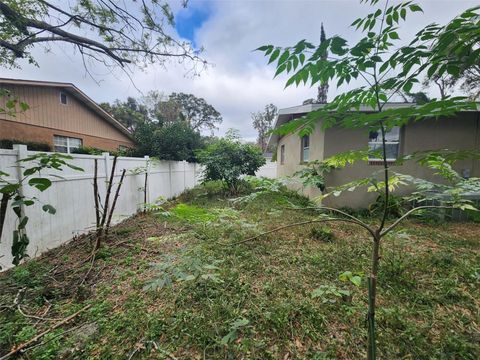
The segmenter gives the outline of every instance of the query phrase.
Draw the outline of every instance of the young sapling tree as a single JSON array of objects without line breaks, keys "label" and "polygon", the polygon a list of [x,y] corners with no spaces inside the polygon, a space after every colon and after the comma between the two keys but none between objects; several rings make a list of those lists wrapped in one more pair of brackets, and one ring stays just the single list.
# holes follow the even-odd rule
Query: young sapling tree
[{"label": "young sapling tree", "polygon": [[[437,77],[447,73],[454,75],[479,62],[480,26],[479,7],[466,10],[446,25],[431,24],[417,33],[411,42],[406,45],[400,44],[398,29],[411,13],[424,11],[413,0],[392,4],[387,0],[370,14],[353,22],[352,26],[364,36],[353,46],[337,35],[327,39],[317,46],[303,39],[291,47],[283,48],[267,45],[257,48],[269,57],[268,63],[276,62],[276,76],[283,73],[291,74],[285,86],[309,83],[313,85],[336,81],[337,87],[357,81],[363,82],[362,86],[344,92],[336,96],[333,101],[298,119],[292,120],[275,131],[282,135],[297,133],[301,137],[310,134],[317,125],[325,129],[335,126],[350,129],[364,128],[368,131],[377,132],[381,140],[381,148],[342,153],[325,160],[316,169],[304,171],[304,177],[317,176],[315,183],[324,187],[321,177],[330,167],[340,168],[358,161],[368,161],[369,157],[381,158],[382,170],[366,178],[361,178],[333,189],[322,196],[339,196],[345,191],[351,191],[361,187],[381,193],[384,203],[383,212],[376,223],[372,224],[338,209],[319,205],[318,209],[323,212],[317,220],[307,222],[346,221],[361,226],[370,234],[372,240],[371,269],[368,278],[368,359],[376,359],[375,315],[377,292],[377,281],[380,262],[380,247],[383,239],[409,215],[431,208],[447,208],[474,209],[471,203],[461,197],[468,189],[479,188],[477,179],[461,179],[451,166],[458,157],[453,150],[410,154],[400,160],[417,161],[435,170],[438,174],[453,180],[447,185],[440,185],[405,175],[392,173],[387,155],[386,133],[394,127],[401,126],[431,118],[450,116],[460,111],[476,110],[476,106],[464,97],[445,97],[441,99],[433,99],[427,103],[395,108],[387,107],[387,103],[401,91],[409,93],[422,76]],[[419,202],[403,215],[389,224],[391,191],[408,184],[416,186],[418,190],[415,195],[425,201],[435,189],[435,202],[430,205],[425,205]],[[376,7],[380,0],[361,1]],[[306,224],[302,222],[290,226]]]}]

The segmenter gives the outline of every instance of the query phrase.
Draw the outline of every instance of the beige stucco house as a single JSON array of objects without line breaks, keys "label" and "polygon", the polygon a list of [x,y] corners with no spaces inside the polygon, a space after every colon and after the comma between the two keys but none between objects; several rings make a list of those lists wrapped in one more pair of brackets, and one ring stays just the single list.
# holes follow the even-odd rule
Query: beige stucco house
[{"label": "beige stucco house", "polygon": [[[455,116],[450,118],[430,119],[420,122],[410,123],[400,128],[394,128],[387,136],[387,153],[390,160],[395,160],[398,156],[424,150],[456,149],[480,149],[480,111],[460,112]],[[353,150],[360,150],[380,146],[379,140],[366,129],[348,129],[335,127],[322,131],[320,121],[311,135],[301,139],[297,133],[281,136],[273,134],[270,138],[269,145],[277,145],[277,177],[283,177],[292,176],[295,172],[303,168],[308,161],[325,159],[337,153]],[[382,169],[382,162],[372,158],[369,162],[358,162],[343,169],[334,170],[326,176],[326,187],[335,187],[360,178],[368,177]],[[364,208],[373,202],[377,196],[373,193],[368,193],[364,188],[353,192],[346,192],[338,197],[329,197],[323,200],[325,204],[338,207]],[[322,104],[309,104],[279,110],[275,125],[275,128],[319,108]],[[441,182],[441,178],[414,162],[410,161],[398,166],[391,165],[392,171],[423,178],[429,180]],[[480,177],[480,161],[466,160],[456,163],[454,168],[465,177]],[[310,187],[306,188],[298,181],[293,180],[292,187],[296,188],[313,199],[322,193],[316,188]],[[415,106],[410,103],[390,103],[386,107],[396,107]]]},{"label": "beige stucco house", "polygon": [[[70,152],[75,148],[82,146],[99,148],[105,150],[117,150],[134,146],[133,138],[127,129],[73,84],[65,83],[0,78],[0,88],[8,90],[17,99],[28,104],[30,108],[24,112],[17,113],[15,116],[0,114],[0,139],[41,142],[50,144],[52,148],[59,152]],[[0,97],[0,107],[4,108],[7,97]]]}]

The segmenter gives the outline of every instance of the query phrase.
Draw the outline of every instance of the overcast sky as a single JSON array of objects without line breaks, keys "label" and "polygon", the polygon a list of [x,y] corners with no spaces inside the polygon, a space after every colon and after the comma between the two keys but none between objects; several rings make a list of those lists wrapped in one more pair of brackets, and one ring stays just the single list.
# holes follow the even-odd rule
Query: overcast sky
[{"label": "overcast sky", "polygon": [[[368,6],[359,4],[359,0],[268,0],[236,1],[190,0],[188,8],[184,9],[179,6],[180,0],[171,0],[176,13],[176,32],[182,37],[191,41],[198,47],[202,46],[206,49],[202,56],[212,65],[198,77],[187,76],[185,65],[167,64],[167,68],[152,66],[142,72],[137,70],[132,76],[135,86],[120,70],[112,74],[100,67],[95,67],[94,71],[98,84],[85,73],[80,59],[69,46],[53,47],[49,52],[35,51],[39,67],[23,64],[21,69],[0,69],[1,77],[67,82],[73,83],[97,102],[111,102],[116,99],[124,100],[128,96],[142,96],[136,88],[143,92],[155,89],[165,93],[178,92],[192,93],[205,99],[221,112],[224,120],[219,132],[221,136],[229,127],[239,129],[246,140],[254,140],[257,134],[251,125],[250,113],[262,109],[267,103],[273,103],[280,108],[299,105],[304,99],[316,97],[316,89],[305,87],[284,89],[285,77],[273,79],[274,67],[267,65],[261,54],[252,50],[262,45],[271,44],[282,46],[294,45],[300,38],[318,43],[321,21],[328,36],[339,35],[352,42],[359,38],[349,26],[352,21],[371,10]],[[408,26],[399,32],[402,39],[408,40],[423,26],[432,22],[444,23],[463,10],[478,5],[478,1],[458,0],[418,0],[426,12],[413,14],[408,20]],[[337,89],[330,87],[329,99],[337,94]]]}]

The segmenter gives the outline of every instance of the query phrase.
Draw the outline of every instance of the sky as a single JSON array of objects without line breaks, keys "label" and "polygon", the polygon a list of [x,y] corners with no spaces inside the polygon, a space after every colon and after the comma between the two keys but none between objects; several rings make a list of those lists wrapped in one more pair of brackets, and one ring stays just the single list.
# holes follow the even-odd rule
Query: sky
[{"label": "sky", "polygon": [[[351,42],[358,40],[360,35],[349,26],[355,19],[370,12],[371,8],[357,0],[200,0],[190,0],[187,8],[180,7],[180,0],[171,0],[170,4],[175,13],[175,28],[171,30],[178,37],[192,42],[196,49],[204,49],[201,56],[208,61],[209,66],[197,76],[191,76],[188,65],[169,62],[164,66],[152,65],[143,70],[135,70],[129,77],[121,71],[112,72],[97,65],[92,70],[95,80],[87,74],[78,55],[68,45],[52,46],[48,51],[38,48],[34,52],[39,67],[21,63],[21,69],[0,69],[0,77],[66,82],[73,83],[97,102],[111,102],[116,99],[125,100],[128,96],[139,97],[151,90],[157,90],[167,94],[174,92],[190,93],[203,98],[222,114],[223,121],[217,134],[222,135],[230,128],[237,128],[245,140],[250,141],[256,139],[256,133],[251,124],[251,113],[262,110],[266,104],[272,103],[281,108],[299,105],[306,99],[316,97],[316,89],[302,86],[284,89],[286,75],[274,79],[274,69],[259,52],[253,50],[265,44],[284,46],[292,45],[302,39],[317,43],[319,39],[320,25],[323,21],[327,37],[339,35]],[[478,5],[478,1],[460,0],[419,0],[425,13],[417,13],[410,16],[406,27],[400,28],[399,35],[406,42],[422,27],[432,22],[445,23],[463,10]],[[330,100],[342,90],[330,86],[329,95]],[[435,97],[436,93],[433,88],[430,92]]]}]

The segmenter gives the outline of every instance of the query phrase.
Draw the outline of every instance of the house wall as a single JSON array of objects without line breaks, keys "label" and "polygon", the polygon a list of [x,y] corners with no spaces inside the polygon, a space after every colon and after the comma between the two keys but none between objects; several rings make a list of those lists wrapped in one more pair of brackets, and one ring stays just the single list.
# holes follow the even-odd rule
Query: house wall
[{"label": "house wall", "polygon": [[[296,172],[305,167],[301,158],[302,150],[301,137],[297,134],[290,134],[280,138],[277,147],[277,177],[286,177],[291,176]],[[310,136],[310,146],[309,155],[311,160],[321,160],[324,156],[324,140],[325,134],[318,125]],[[316,189],[309,187],[305,187],[296,179],[291,179],[288,186],[299,191],[306,196],[313,198],[320,194]],[[285,160],[284,164],[281,164],[281,146],[285,144]]]},{"label": "house wall", "polygon": [[[117,150],[119,145],[130,147],[134,145],[131,139],[79,101],[71,94],[59,88],[51,87],[16,85],[6,85],[1,87],[9,90],[21,101],[25,102],[30,106],[27,111],[12,116],[0,115],[0,138],[17,140],[46,142],[53,145],[53,135],[64,135],[83,139],[84,146],[92,146],[107,150]],[[68,98],[66,106],[60,102],[60,95],[62,91],[66,93]],[[0,107],[4,106],[5,99],[0,97]]]},{"label": "house wall", "polygon": [[[404,155],[426,150],[451,149],[459,150],[464,149],[479,149],[480,142],[479,133],[479,122],[478,115],[474,113],[464,113],[455,118],[431,119],[407,125],[402,129],[400,137],[400,153]],[[349,129],[331,128],[326,131],[325,139],[325,158],[340,152],[354,150],[365,149],[368,143],[368,133],[362,129]],[[379,178],[383,178],[383,165],[371,165],[364,162],[358,162],[343,169],[332,171],[326,178],[327,186],[338,186],[360,178],[369,177],[376,173]],[[363,208],[375,201],[377,194],[369,193],[364,189],[359,189],[353,192],[346,192],[338,197],[331,197],[324,200],[324,204],[338,207],[347,206],[353,208]],[[402,165],[389,167],[392,172],[411,175],[420,178],[439,183],[444,183],[444,179],[437,175],[431,170],[412,161],[408,161]],[[471,177],[480,177],[480,161],[467,160],[455,163],[454,168],[461,173],[463,169],[469,169]],[[394,193],[398,195],[407,193],[411,188],[405,187]]]},{"label": "house wall", "polygon": [[[409,124],[402,129],[400,139],[400,152],[403,156],[417,151],[443,149],[480,149],[480,119],[478,113],[462,113],[458,117],[450,118],[431,119],[420,122]],[[310,140],[310,144],[322,144],[325,149],[311,148],[311,159],[323,159],[343,151],[366,149],[368,142],[368,132],[364,129],[357,129],[329,128],[324,134],[318,129],[312,134]],[[362,162],[358,162],[343,169],[333,171],[326,176],[326,183],[328,187],[338,186],[360,178],[368,177],[377,172],[379,177],[383,176],[382,165],[373,165]],[[286,144],[286,163],[283,167],[279,165],[278,176],[289,176],[302,167],[300,163],[300,138],[296,135],[288,135],[279,141],[277,159],[280,159],[280,144]],[[376,194],[367,192],[365,188],[350,192],[345,192],[339,197],[329,197],[324,200],[324,205],[339,207],[363,208],[375,201]],[[400,166],[391,166],[391,171],[414,176],[436,182],[443,182],[444,180],[430,170],[413,162],[409,161]],[[480,161],[466,160],[455,163],[454,168],[461,173],[465,169],[469,169],[471,177],[480,177]],[[297,184],[292,187],[301,188],[302,193],[312,198],[320,195],[319,189],[305,189]],[[412,188],[404,187],[395,194],[406,194]]]}]

